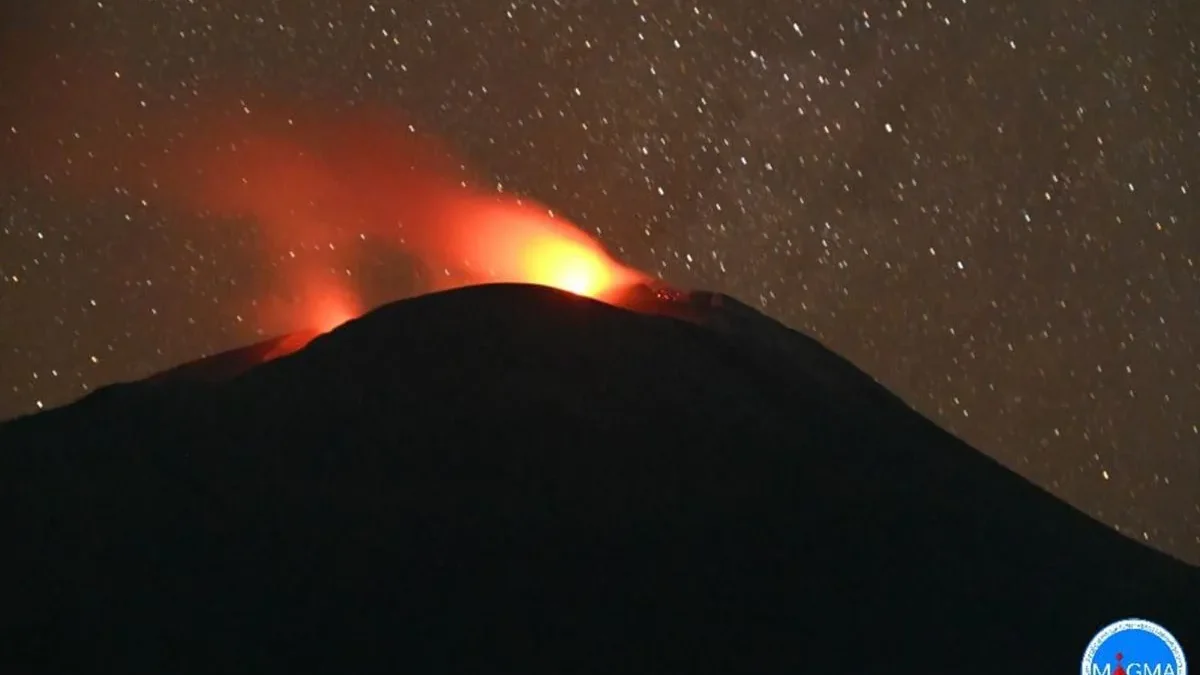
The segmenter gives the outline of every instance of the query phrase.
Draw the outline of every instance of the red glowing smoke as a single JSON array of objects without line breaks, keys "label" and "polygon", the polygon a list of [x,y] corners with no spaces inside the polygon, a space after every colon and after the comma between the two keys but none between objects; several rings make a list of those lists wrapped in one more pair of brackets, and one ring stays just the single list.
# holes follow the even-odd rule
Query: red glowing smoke
[{"label": "red glowing smoke", "polygon": [[[614,289],[640,280],[643,276],[615,261],[595,239],[535,203],[473,187],[462,165],[432,139],[417,134],[398,112],[382,109],[341,108],[296,100],[249,101],[233,96],[187,92],[176,100],[147,102],[139,87],[126,83],[117,71],[81,73],[58,65],[56,75],[40,78],[50,85],[28,97],[30,115],[13,124],[27,170],[53,173],[60,188],[79,190],[89,197],[110,189],[114,170],[135,190],[176,208],[213,213],[232,221],[251,219],[263,234],[262,254],[277,264],[279,282],[301,300],[258,303],[271,322],[327,330],[366,310],[346,278],[329,273],[329,265],[319,266],[293,259],[298,246],[321,247],[340,267],[354,268],[352,249],[363,240],[414,254],[432,270],[446,275],[434,288],[493,281],[543,284],[601,300]],[[80,78],[92,89],[86,100],[63,93],[80,89]],[[68,87],[55,84],[72,77]]]}]

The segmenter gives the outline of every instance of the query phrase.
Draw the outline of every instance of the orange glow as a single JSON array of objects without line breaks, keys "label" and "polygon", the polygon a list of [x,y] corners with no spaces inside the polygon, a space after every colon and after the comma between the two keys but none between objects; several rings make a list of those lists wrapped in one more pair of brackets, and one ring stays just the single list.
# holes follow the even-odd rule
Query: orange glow
[{"label": "orange glow", "polygon": [[321,333],[310,331],[305,331],[292,333],[283,337],[269,350],[262,354],[258,359],[262,362],[266,362],[289,355],[304,348]]},{"label": "orange glow", "polygon": [[530,242],[524,261],[529,282],[550,286],[582,296],[597,297],[607,290],[612,281],[607,262],[595,252],[568,241],[545,239]]},{"label": "orange glow", "polygon": [[[261,97],[250,103],[213,83],[184,103],[160,102],[146,109],[143,94],[128,80],[110,77],[125,64],[96,62],[91,55],[70,60],[56,53],[48,62],[55,73],[69,63],[94,90],[56,87],[42,91],[43,83],[61,80],[31,71],[27,82],[55,114],[31,107],[12,121],[23,133],[8,138],[19,161],[4,163],[0,171],[20,170],[31,176],[55,175],[55,186],[91,200],[111,193],[111,167],[120,166],[131,195],[144,199],[177,227],[188,227],[197,211],[211,215],[230,228],[222,233],[206,228],[185,233],[192,238],[218,237],[217,245],[248,238],[234,229],[253,223],[263,269],[272,272],[235,301],[255,306],[257,327],[271,332],[310,329],[327,332],[366,310],[355,284],[363,264],[378,264],[380,252],[402,251],[421,261],[433,290],[468,284],[508,282],[540,284],[598,300],[612,300],[614,289],[646,278],[612,258],[597,239],[536,203],[473,186],[461,162],[436,140],[417,134],[396,110]],[[59,140],[83,123],[90,129],[87,156],[72,154]],[[133,113],[141,120],[138,137],[130,140],[118,122]]]},{"label": "orange glow", "polygon": [[355,299],[344,293],[339,293],[334,289],[329,289],[311,299],[306,309],[309,315],[308,325],[322,333],[331,331],[336,328],[360,315],[362,311]]},{"label": "orange glow", "polygon": [[445,214],[453,223],[438,229],[445,236],[439,239],[439,246],[464,268],[475,271],[471,283],[512,282],[544,285],[594,299],[603,299],[616,284],[630,282],[641,275],[613,260],[599,243],[566,221],[551,216],[546,208],[526,202],[493,198],[469,198],[455,203]]}]

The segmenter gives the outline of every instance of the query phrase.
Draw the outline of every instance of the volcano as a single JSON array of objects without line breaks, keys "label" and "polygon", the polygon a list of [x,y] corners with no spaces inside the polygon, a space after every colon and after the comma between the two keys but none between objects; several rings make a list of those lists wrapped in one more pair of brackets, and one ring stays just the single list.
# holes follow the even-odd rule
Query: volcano
[{"label": "volcano", "polygon": [[110,386],[76,403],[0,425],[0,510],[4,575],[0,599],[0,672],[241,673],[798,673],[802,672],[1077,673],[1086,643],[1104,624],[1132,616],[1168,627],[1188,650],[1200,649],[1200,570],[1123,537],[937,427],[843,358],[726,295],[636,286],[609,304],[534,285],[496,284],[442,292],[388,304],[323,335],[297,334],[192,363],[143,381]]}]

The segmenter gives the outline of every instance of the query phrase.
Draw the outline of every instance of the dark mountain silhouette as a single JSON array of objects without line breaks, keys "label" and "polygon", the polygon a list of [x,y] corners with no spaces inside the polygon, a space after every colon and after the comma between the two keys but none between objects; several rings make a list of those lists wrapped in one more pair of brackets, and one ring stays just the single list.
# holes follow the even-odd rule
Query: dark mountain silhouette
[{"label": "dark mountain silhouette", "polygon": [[1088,639],[1109,621],[1135,616],[1163,623],[1192,651],[1200,648],[1200,571],[1111,531],[938,428],[843,359],[725,295],[633,288],[616,307],[538,287],[494,284],[391,303],[310,342],[307,335],[223,354],[142,382],[111,386],[72,405],[0,425],[0,477],[6,574],[0,596],[0,672],[229,673],[944,673],[1076,673]]}]

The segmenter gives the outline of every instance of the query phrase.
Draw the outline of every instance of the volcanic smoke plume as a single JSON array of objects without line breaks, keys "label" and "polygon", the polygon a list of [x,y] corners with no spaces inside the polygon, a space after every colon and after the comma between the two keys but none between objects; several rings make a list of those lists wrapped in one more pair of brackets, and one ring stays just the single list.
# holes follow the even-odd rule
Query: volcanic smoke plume
[{"label": "volcanic smoke plume", "polygon": [[[331,105],[283,98],[247,100],[219,93],[214,85],[167,100],[148,102],[139,87],[121,78],[120,71],[70,64],[58,56],[21,80],[34,84],[11,115],[9,148],[16,161],[6,161],[7,168],[55,176],[54,187],[87,199],[111,193],[114,171],[128,188],[176,211],[210,213],[234,223],[252,219],[263,234],[262,254],[276,260],[302,244],[328,248],[340,267],[353,267],[352,240],[362,238],[417,256],[439,279],[430,290],[490,281],[534,282],[597,298],[643,277],[613,260],[596,240],[537,204],[474,187],[466,168],[435,140],[418,135],[398,111]],[[322,266],[298,261],[280,268],[278,283],[302,297],[301,316],[288,316],[294,326],[327,329],[365,310],[353,289]],[[87,100],[63,92],[90,89]]]}]

